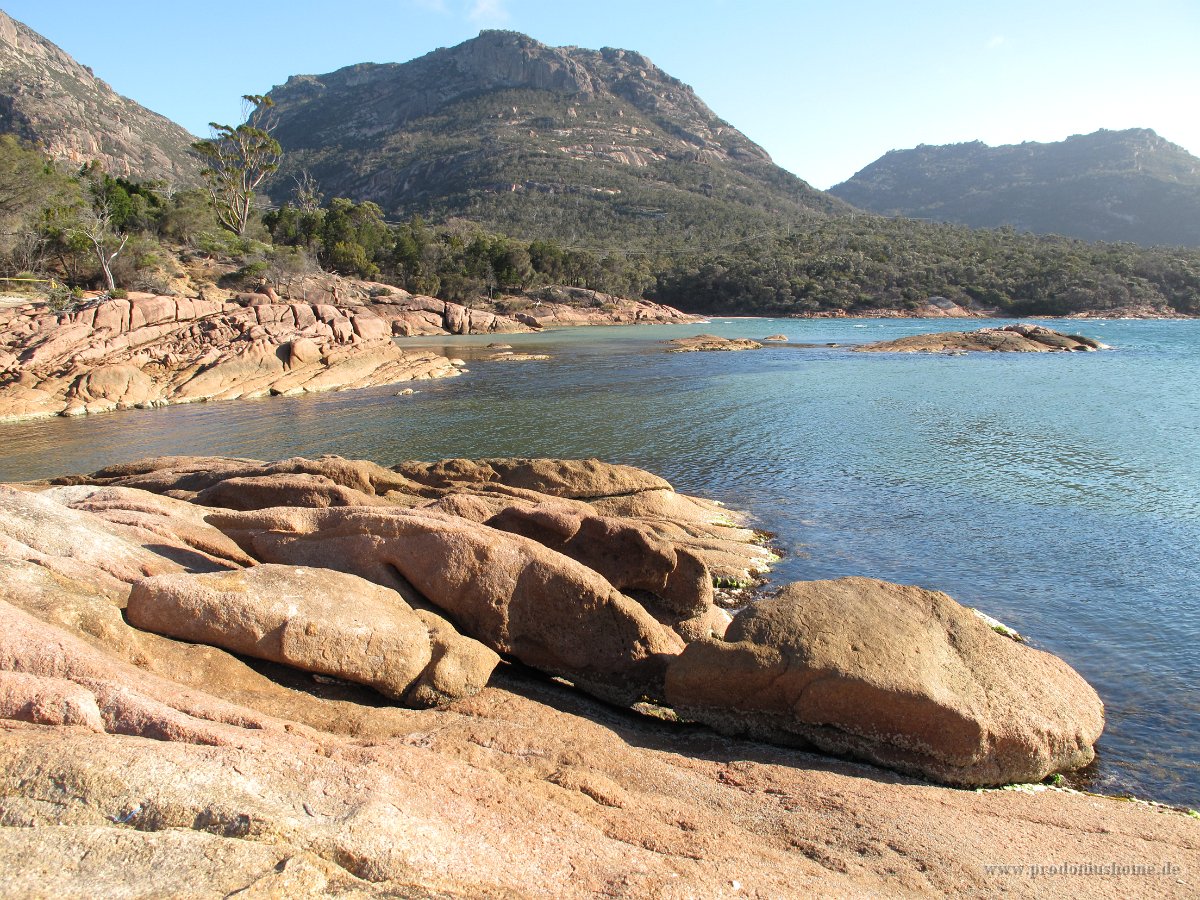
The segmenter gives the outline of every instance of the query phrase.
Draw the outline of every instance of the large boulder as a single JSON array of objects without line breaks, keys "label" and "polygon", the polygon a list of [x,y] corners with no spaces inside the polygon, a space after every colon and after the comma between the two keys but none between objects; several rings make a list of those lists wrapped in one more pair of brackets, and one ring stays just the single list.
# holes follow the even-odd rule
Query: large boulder
[{"label": "large boulder", "polygon": [[682,649],[682,641],[635,602],[621,593],[592,570],[532,540],[438,512],[375,507],[333,507],[321,509],[276,508],[254,512],[213,512],[207,519],[259,560],[289,565],[318,566],[355,574],[396,590],[418,604],[424,599],[448,615],[464,633],[526,664],[569,679],[597,695],[622,703],[635,702],[644,695],[661,696],[666,661]]},{"label": "large boulder", "polygon": [[199,492],[194,499],[195,503],[205,506],[239,510],[249,510],[280,506],[319,507],[387,504],[384,500],[338,483],[323,475],[298,474],[268,474],[245,477],[234,477],[219,482]]},{"label": "large boulder", "polygon": [[694,554],[657,537],[648,529],[636,523],[597,515],[590,515],[552,503],[533,506],[510,506],[488,520],[486,524],[494,528],[528,537],[593,569],[615,587],[625,592],[638,591],[652,594],[661,608],[661,614],[676,620],[697,616],[713,603],[712,579],[704,562]]},{"label": "large boulder", "polygon": [[1038,781],[1055,771],[1079,768],[1093,759],[1093,745],[1104,727],[1103,705],[1092,688],[1062,660],[996,633],[974,613],[942,593],[863,578],[798,583],[737,614],[723,641],[693,642],[668,669],[667,701],[684,715],[708,723],[718,730],[853,756],[951,785],[973,786]]},{"label": "large boulder", "polygon": [[[88,513],[105,522],[128,529],[128,534],[139,538],[146,549],[184,565],[191,571],[207,571],[253,565],[255,561],[241,550],[236,543],[204,521],[205,509],[184,501],[131,488],[107,486],[72,485],[49,488],[39,495],[79,512]],[[85,517],[83,522],[92,523],[93,519]]]},{"label": "large boulder", "polygon": [[[365,460],[348,460],[336,455],[323,455],[314,459],[295,457],[271,463],[248,459],[217,457],[158,457],[107,467],[91,474],[56,478],[53,483],[72,484],[81,483],[134,488],[196,501],[202,504],[239,509],[263,508],[268,505],[352,505],[372,502],[370,498],[392,495],[396,499],[416,500],[427,488],[375,463]],[[310,480],[288,480],[286,476],[308,476]],[[246,479],[276,479],[251,483]]]},{"label": "large boulder", "polygon": [[539,458],[494,458],[478,460],[452,459],[434,463],[404,462],[392,467],[395,471],[414,481],[436,488],[461,488],[471,485],[496,483],[558,497],[587,500],[595,498],[631,494],[649,490],[671,490],[670,484],[660,477],[631,466],[608,463],[595,459],[574,460]]},{"label": "large boulder", "polygon": [[332,571],[290,566],[263,565],[225,573],[167,575],[144,579],[133,586],[125,613],[131,625],[167,636],[221,647],[230,651],[364,684],[408,705],[435,705],[477,693],[486,683],[499,658],[484,646],[461,635],[429,613],[419,617],[395,592],[354,576]]}]

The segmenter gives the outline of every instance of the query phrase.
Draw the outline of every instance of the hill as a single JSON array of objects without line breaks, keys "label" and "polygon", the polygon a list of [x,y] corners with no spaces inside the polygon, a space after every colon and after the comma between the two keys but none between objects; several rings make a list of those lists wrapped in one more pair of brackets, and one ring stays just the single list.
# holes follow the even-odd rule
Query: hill
[{"label": "hill", "polygon": [[883,214],[923,218],[989,228],[1007,226],[1036,233],[1059,234],[1088,240],[1127,241],[1145,245],[1200,246],[1200,159],[1146,128],[1071,136],[1062,142],[1036,143],[991,147],[979,142],[892,151],[829,191],[858,208]]},{"label": "hill", "polygon": [[546,46],[520,33],[487,30],[474,39],[402,64],[359,64],[324,75],[299,75],[272,89],[274,134],[285,150],[284,164],[269,190],[277,203],[287,199],[300,172],[311,172],[326,195],[375,201],[391,219],[419,214],[439,220],[460,216],[521,237],[554,237],[562,241],[641,248],[716,241],[847,211],[844,205],[775,165],[763,149],[718,117],[686,86],[634,51]]},{"label": "hill", "polygon": [[199,165],[189,149],[195,138],[179,125],[114,92],[109,85],[94,76],[92,71],[36,32],[0,11],[0,133],[11,133],[42,148],[51,157],[77,166],[97,159],[111,175],[142,180],[163,179],[180,185],[198,181]]}]

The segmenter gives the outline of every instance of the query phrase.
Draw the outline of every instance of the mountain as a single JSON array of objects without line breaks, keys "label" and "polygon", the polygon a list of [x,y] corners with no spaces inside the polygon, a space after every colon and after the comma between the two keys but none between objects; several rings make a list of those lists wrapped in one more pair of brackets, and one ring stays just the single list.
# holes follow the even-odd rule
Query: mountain
[{"label": "mountain", "polygon": [[95,77],[91,70],[31,29],[0,11],[0,133],[13,133],[45,150],[52,157],[77,166],[97,159],[111,175],[141,180],[163,179],[182,184],[197,182],[200,166],[189,150],[195,138],[175,123],[114,92],[106,83]]},{"label": "mountain", "polygon": [[551,47],[516,32],[486,31],[473,39],[402,64],[359,64],[324,75],[298,75],[271,90],[273,133],[284,148],[284,164],[269,189],[277,203],[286,200],[302,170],[316,177],[325,195],[377,202],[391,218],[418,214],[439,219],[461,216],[522,236],[651,246],[691,241],[712,242],[848,210],[844,205],[773,164],[767,152],[717,116],[685,84],[667,74],[638,52]]},{"label": "mountain", "polygon": [[880,213],[955,222],[975,227],[1011,226],[1024,231],[1059,234],[1090,240],[1127,241],[1145,245],[1200,246],[1200,159],[1146,128],[1071,136],[1062,142],[1034,143],[993,147],[977,142],[891,151],[829,192],[861,209]]}]

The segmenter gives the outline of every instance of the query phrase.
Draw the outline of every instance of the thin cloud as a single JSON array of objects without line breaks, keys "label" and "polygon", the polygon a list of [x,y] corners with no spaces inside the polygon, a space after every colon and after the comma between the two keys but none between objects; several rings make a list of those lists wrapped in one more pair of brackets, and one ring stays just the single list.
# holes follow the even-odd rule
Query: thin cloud
[{"label": "thin cloud", "polygon": [[989,49],[997,49],[1006,43],[1006,38],[1002,35],[996,35],[986,42],[986,47]]},{"label": "thin cloud", "polygon": [[509,21],[510,16],[506,6],[506,0],[473,0],[466,17],[473,23],[481,26],[505,24]]}]

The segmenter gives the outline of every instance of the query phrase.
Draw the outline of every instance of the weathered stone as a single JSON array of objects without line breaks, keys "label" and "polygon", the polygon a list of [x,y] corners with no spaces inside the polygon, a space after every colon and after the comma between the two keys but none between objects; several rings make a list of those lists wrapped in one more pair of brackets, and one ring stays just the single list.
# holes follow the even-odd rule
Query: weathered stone
[{"label": "weathered stone", "polygon": [[1076,335],[1066,335],[1041,326],[1025,324],[1014,324],[996,328],[988,328],[964,332],[949,332],[917,335],[855,347],[856,351],[873,352],[952,352],[980,351],[1019,352],[1086,351],[1105,349],[1104,345],[1090,338]]},{"label": "weathered stone", "polygon": [[[446,623],[425,624],[432,615],[418,616],[395,592],[349,574],[305,567],[262,565],[226,573],[168,575],[145,579],[132,586],[126,613],[133,626],[168,636],[217,646],[234,652],[364,684],[400,702],[443,702],[476,693],[486,682],[499,658],[486,648],[454,649],[464,640]],[[416,693],[417,682],[434,663],[435,647],[439,671],[426,677]]]},{"label": "weathered stone", "polygon": [[694,554],[658,538],[649,529],[632,522],[595,515],[586,515],[560,505],[549,503],[531,507],[511,506],[488,520],[488,526],[528,537],[593,569],[619,590],[648,592],[656,597],[663,613],[677,620],[688,619],[701,613],[711,605],[713,597],[711,577],[705,564]]},{"label": "weathered stone", "polygon": [[763,344],[754,340],[743,338],[726,338],[709,334],[703,334],[687,338],[674,339],[668,342],[674,345],[668,352],[738,351],[744,350],[761,349]]},{"label": "weathered stone", "polygon": [[634,467],[603,462],[595,459],[573,460],[551,459],[494,458],[477,460],[453,459],[434,463],[406,462],[393,466],[393,470],[416,482],[437,488],[462,488],[472,485],[496,483],[558,497],[588,499],[636,493],[651,490],[672,490],[664,479]]},{"label": "weathered stone", "polygon": [[683,713],[722,730],[849,755],[953,785],[973,786],[1038,781],[1053,772],[1081,767],[1093,759],[1093,746],[1103,727],[1103,706],[1091,687],[1060,659],[997,634],[969,610],[942,593],[862,578],[797,583],[737,614],[722,641],[694,641],[670,667],[667,682],[668,702]]},{"label": "weathered stone", "polygon": [[334,506],[377,505],[386,504],[385,500],[342,485],[322,475],[310,474],[287,474],[279,473],[225,479],[198,493],[194,501],[200,505],[237,510],[248,510],[279,506],[325,507]]},{"label": "weathered stone", "polygon": [[95,697],[92,693],[74,682],[65,679],[4,670],[0,670],[0,719],[18,720],[43,725],[82,726],[96,732],[104,732],[104,726]]},{"label": "weathered stone", "polygon": [[104,521],[131,529],[127,534],[158,555],[170,558],[185,565],[191,572],[240,567],[255,564],[233,541],[204,521],[205,510],[187,502],[126,487],[77,485],[51,488],[40,495],[75,510],[92,514]]},{"label": "weathered stone", "polygon": [[464,633],[526,664],[571,679],[595,694],[628,703],[644,695],[658,696],[667,657],[677,654],[683,642],[632,600],[615,589],[597,573],[529,539],[449,516],[422,510],[350,507],[318,509],[277,509],[240,513],[213,512],[207,519],[260,560],[284,564],[318,566],[356,574],[412,597],[412,591],[445,612]]}]

